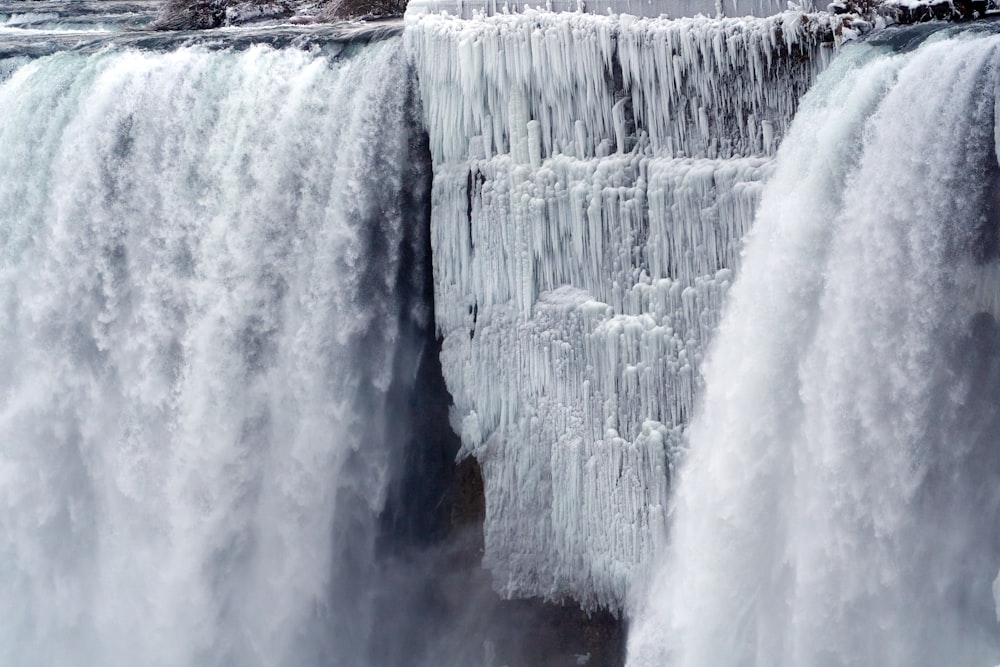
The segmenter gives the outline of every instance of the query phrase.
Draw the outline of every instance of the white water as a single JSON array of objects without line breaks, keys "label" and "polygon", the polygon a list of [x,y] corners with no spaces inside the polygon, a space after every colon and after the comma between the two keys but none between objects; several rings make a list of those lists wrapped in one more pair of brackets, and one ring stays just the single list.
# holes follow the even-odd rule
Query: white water
[{"label": "white water", "polygon": [[997,159],[994,146],[994,106],[1000,38],[988,37],[943,40],[906,55],[882,55],[869,46],[842,56],[809,95],[778,155],[777,171],[767,186],[742,268],[705,366],[706,392],[698,415],[690,427],[690,449],[671,510],[672,545],[655,583],[641,594],[629,642],[629,665],[686,667],[983,666],[1000,661],[1000,635],[991,587],[1000,565],[999,478],[1000,472],[1000,335],[994,303],[995,281]]},{"label": "white water", "polygon": [[[162,54],[109,50],[93,56],[58,54],[22,64],[0,84],[0,647],[0,664],[28,666],[358,665],[371,628],[370,590],[376,514],[382,509],[393,442],[386,398],[401,347],[399,287],[405,245],[417,242],[400,198],[409,159],[406,68],[396,40],[361,48],[334,61],[317,50],[176,51]],[[415,368],[396,369],[411,379]]]},{"label": "white water", "polygon": [[79,33],[120,32],[127,29],[135,30],[152,21],[159,9],[158,0],[75,0],[68,2],[61,0],[0,0],[0,38],[6,39],[19,34],[23,36],[31,35],[42,42],[52,37],[53,32],[77,33],[83,39],[89,36]]}]

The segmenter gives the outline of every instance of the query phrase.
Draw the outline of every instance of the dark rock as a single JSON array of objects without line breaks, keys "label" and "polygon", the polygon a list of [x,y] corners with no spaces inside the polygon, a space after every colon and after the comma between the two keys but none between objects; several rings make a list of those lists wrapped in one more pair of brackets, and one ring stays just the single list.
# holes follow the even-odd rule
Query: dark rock
[{"label": "dark rock", "polygon": [[[569,667],[581,664],[608,667],[624,666],[625,650],[625,630],[624,621],[605,609],[588,614],[572,601],[558,604],[537,599],[503,600],[492,590],[489,574],[480,567],[482,552],[482,522],[485,517],[485,499],[482,475],[477,461],[472,457],[466,457],[456,465],[451,513],[453,532],[464,537],[465,552],[453,554],[452,565],[463,562],[468,569],[467,582],[480,591],[472,597],[477,600],[483,656],[482,661],[525,667]],[[469,617],[467,610],[458,613],[458,618]]]},{"label": "dark rock", "polygon": [[959,19],[974,19],[984,15],[988,8],[988,2],[985,0],[954,0],[954,9]]},{"label": "dark rock", "polygon": [[150,24],[149,28],[159,30],[187,30],[208,29],[226,26],[242,25],[268,19],[285,18],[294,23],[322,22],[402,16],[407,0],[320,0],[316,2],[305,0],[167,0],[157,18]]},{"label": "dark rock", "polygon": [[156,30],[210,29],[223,25],[225,18],[225,0],[167,0],[160,14],[149,27]]},{"label": "dark rock", "polygon": [[483,548],[482,520],[485,516],[485,500],[482,476],[476,459],[468,457],[455,465],[450,495],[450,533],[437,544],[415,549],[383,562],[385,587],[380,593],[379,615],[382,631],[395,639],[390,642],[379,640],[372,646],[371,663],[387,667],[447,667],[465,665],[536,667],[618,667],[625,664],[625,621],[605,609],[587,613],[571,600],[561,604],[536,599],[504,600],[493,590],[490,572],[481,567]]},{"label": "dark rock", "polygon": [[971,20],[983,17],[987,11],[993,8],[992,0],[937,0],[918,4],[902,4],[890,1],[885,3],[878,11],[901,24],[913,24],[931,21],[960,21]]},{"label": "dark rock", "polygon": [[456,465],[454,477],[454,488],[451,512],[451,524],[453,530],[460,530],[472,525],[481,525],[485,518],[485,504],[484,485],[479,465],[473,457],[465,457]]},{"label": "dark rock", "polygon": [[148,28],[158,30],[193,30],[217,28],[223,26],[240,25],[268,19],[291,17],[294,11],[292,0],[167,0],[158,16]]},{"label": "dark rock", "polygon": [[339,20],[399,16],[404,13],[406,6],[406,0],[334,0],[324,5],[319,15],[322,20]]}]

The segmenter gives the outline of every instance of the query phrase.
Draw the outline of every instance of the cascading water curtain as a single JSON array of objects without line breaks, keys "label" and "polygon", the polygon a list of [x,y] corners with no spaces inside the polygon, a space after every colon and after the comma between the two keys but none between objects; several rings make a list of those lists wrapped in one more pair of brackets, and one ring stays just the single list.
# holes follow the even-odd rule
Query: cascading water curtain
[{"label": "cascading water curtain", "polygon": [[338,55],[257,46],[243,51],[184,49],[168,53],[105,50],[93,56],[65,53],[18,64],[0,85],[0,663],[8,666],[361,665],[372,610],[365,586],[393,447],[385,399],[398,369],[407,307],[398,288],[423,279],[412,271],[425,242],[408,217],[406,195],[410,86],[398,39],[367,46],[351,45]]},{"label": "cascading water curtain", "polygon": [[705,397],[690,430],[690,448],[672,507],[670,554],[637,611],[628,647],[630,665],[799,667],[984,666],[1000,662],[1000,633],[992,590],[1000,565],[1000,298],[997,195],[1000,182],[995,129],[1000,37],[953,35],[900,55],[872,45],[847,48],[809,95],[778,155],[777,171],[765,191],[743,264],[707,362]]}]

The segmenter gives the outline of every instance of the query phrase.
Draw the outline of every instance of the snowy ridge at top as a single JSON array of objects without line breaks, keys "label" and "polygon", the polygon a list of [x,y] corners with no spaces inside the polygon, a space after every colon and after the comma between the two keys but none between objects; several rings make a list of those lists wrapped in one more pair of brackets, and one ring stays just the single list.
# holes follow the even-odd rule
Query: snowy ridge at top
[{"label": "snowy ridge at top", "polygon": [[451,15],[469,19],[478,14],[491,15],[509,13],[519,13],[529,7],[555,12],[582,12],[600,14],[627,14],[639,17],[653,18],[663,16],[675,17],[714,16],[742,16],[765,17],[785,11],[788,6],[787,0],[551,0],[527,2],[516,0],[410,0],[406,12],[407,18],[415,18],[428,13],[446,12]]}]

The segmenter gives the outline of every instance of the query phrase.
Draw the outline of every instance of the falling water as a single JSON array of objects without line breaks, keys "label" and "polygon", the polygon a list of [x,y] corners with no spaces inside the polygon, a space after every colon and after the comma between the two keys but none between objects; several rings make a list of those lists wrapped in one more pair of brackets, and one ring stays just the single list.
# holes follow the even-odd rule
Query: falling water
[{"label": "falling water", "polygon": [[690,431],[690,452],[672,505],[672,548],[639,608],[630,639],[630,664],[695,667],[984,666],[1000,661],[1000,635],[991,587],[1000,566],[1000,409],[1000,327],[998,323],[998,168],[995,135],[1000,37],[960,35],[930,40],[910,53],[893,53],[881,46],[854,47],[843,54],[810,93],[779,153],[777,171],[766,189],[743,263],[707,363],[705,397]]},{"label": "falling water", "polygon": [[422,162],[411,154],[412,103],[399,39],[376,44],[309,50],[257,46],[244,50],[185,48],[166,53],[112,49],[92,55],[68,52],[17,63],[0,84],[0,593],[0,665],[133,666],[361,664],[371,625],[371,560],[402,413],[389,403],[395,385],[413,382],[417,355],[407,332],[428,322],[427,306],[411,297],[421,294],[425,209],[419,199]]}]

